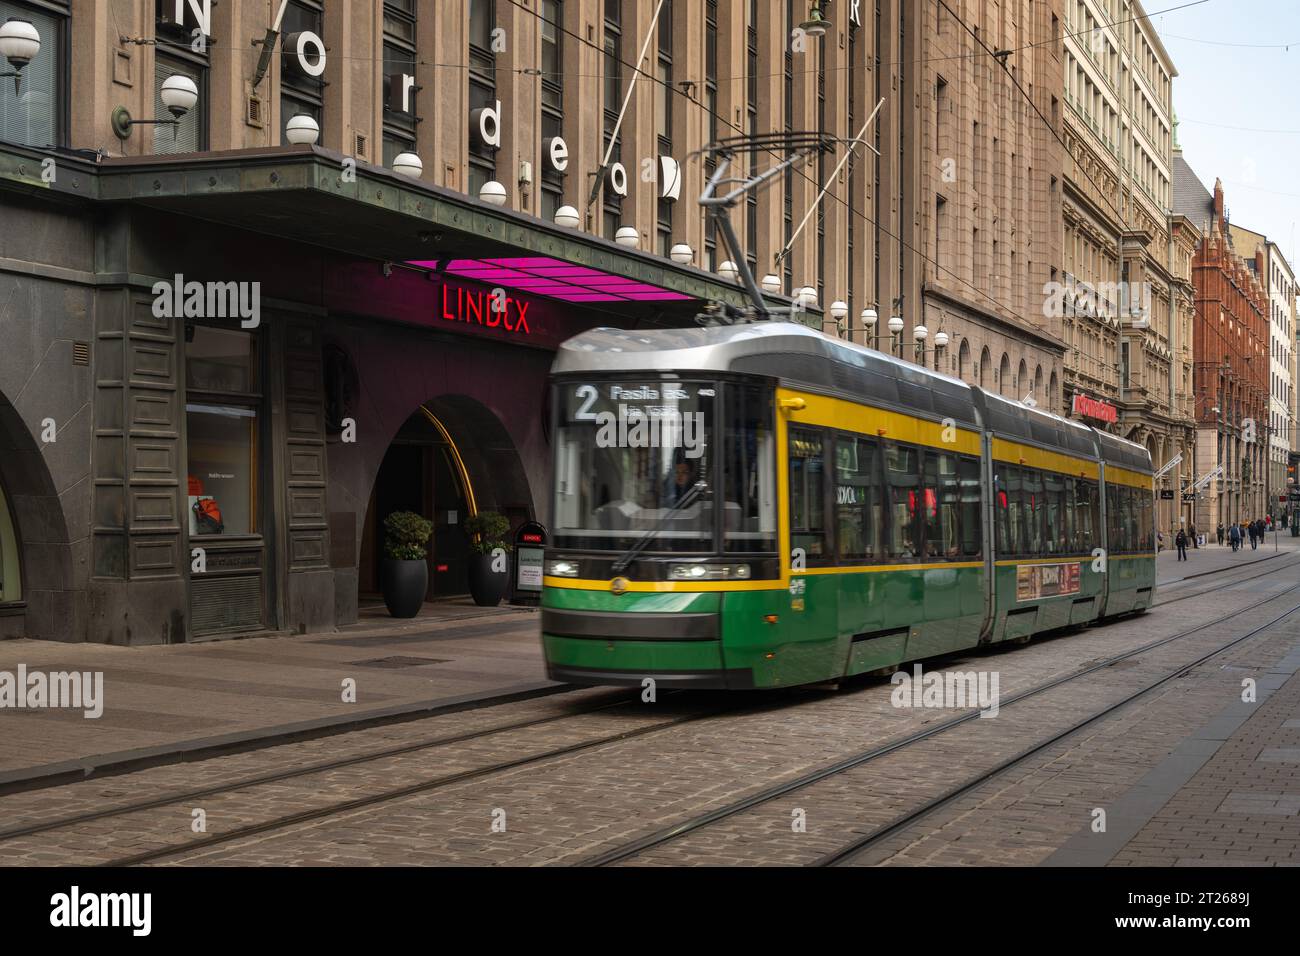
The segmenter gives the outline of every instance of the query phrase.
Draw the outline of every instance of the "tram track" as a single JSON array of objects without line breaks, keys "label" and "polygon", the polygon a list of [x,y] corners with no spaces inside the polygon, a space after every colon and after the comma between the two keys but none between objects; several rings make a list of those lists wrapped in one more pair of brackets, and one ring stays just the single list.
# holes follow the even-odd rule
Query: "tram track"
[{"label": "tram track", "polygon": [[[927,728],[859,752],[727,804],[577,861],[577,866],[605,866],[623,862],[683,838],[689,834],[940,735],[979,718],[980,710],[974,708]],[[849,845],[818,860],[816,865],[829,865],[852,857],[912,824],[1011,767],[1183,673],[1261,633],[1300,610],[1299,602],[1282,614],[1190,662],[1186,662],[1122,700],[1097,711],[1063,731],[962,784],[921,807],[900,816]],[[1042,695],[1123,662],[1187,638],[1290,595],[1279,592],[1204,623],[1105,658],[1002,699],[998,706],[1004,708]],[[1258,577],[1295,568],[1290,562],[1252,577]],[[1235,580],[1197,593],[1202,595],[1241,582]]]},{"label": "tram track", "polygon": [[557,714],[487,727],[423,740],[327,761],[323,761],[272,773],[243,777],[201,788],[163,795],[147,800],[0,830],[0,843],[11,840],[195,800],[206,798],[253,787],[285,782],[302,777],[360,765],[374,761],[407,755],[485,738],[497,734],[531,728],[624,706],[634,701],[636,697],[628,695],[616,700]]},{"label": "tram track", "polygon": [[[118,867],[141,865],[200,851],[224,844],[433,791],[480,778],[616,744],[720,716],[769,709],[782,705],[770,699],[758,703],[730,704],[632,729],[448,774],[444,774],[348,800],[286,814],[185,843],[174,844],[99,862],[97,866]],[[85,814],[69,816],[0,832],[0,842],[75,828],[100,821],[264,786],[358,765],[393,756],[405,756],[415,752],[605,711],[633,703],[635,697],[573,712],[489,728],[269,774],[243,778],[203,788]],[[684,692],[673,691],[669,695],[682,698]]]},{"label": "tram track", "polygon": [[1073,723],[1064,729],[981,772],[909,812],[900,815],[815,861],[813,866],[834,866],[848,863],[861,854],[956,801],[961,797],[1079,731],[1130,704],[1159,687],[1263,632],[1300,610],[1299,602],[1281,615],[1210,651],[1195,660],[1171,669],[1155,680],[1147,683],[1137,690]]},{"label": "tram track", "polygon": [[[246,776],[200,788],[170,793],[139,801],[0,830],[0,843],[78,827],[116,818],[276,784],[509,733],[612,710],[635,703],[636,694],[574,710],[445,735],[264,774]],[[703,719],[781,705],[768,699],[757,707],[718,708],[525,756],[436,777],[340,803],[303,810],[191,842],[164,847],[109,861],[102,865],[126,866],[147,863],[278,830],[495,774],[626,741]],[[823,770],[725,807],[651,837],[663,837],[629,852],[616,851],[612,860],[605,853],[589,862],[601,864],[618,860],[716,821],[957,726],[978,715],[974,711],[910,737],[849,758]],[[1189,630],[1153,642],[1004,700],[1007,705],[1088,674],[1111,664],[1183,638],[1279,598],[1275,595]],[[1158,603],[1152,607],[1196,597],[1295,567],[1294,561]]]}]

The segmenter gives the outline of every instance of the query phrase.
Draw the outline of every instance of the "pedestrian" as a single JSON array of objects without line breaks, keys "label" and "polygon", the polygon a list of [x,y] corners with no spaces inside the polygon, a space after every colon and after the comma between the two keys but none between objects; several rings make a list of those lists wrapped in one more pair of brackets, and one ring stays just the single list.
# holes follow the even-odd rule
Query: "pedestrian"
[{"label": "pedestrian", "polygon": [[1241,541],[1241,533],[1238,525],[1234,524],[1230,528],[1228,535],[1232,550],[1234,553],[1238,551]]},{"label": "pedestrian", "polygon": [[1190,539],[1193,548],[1199,548],[1197,532],[1195,526],[1191,525],[1189,529]]},{"label": "pedestrian", "polygon": [[1259,522],[1257,520],[1249,524],[1249,533],[1251,548],[1252,550],[1256,550],[1258,545],[1259,527]]},{"label": "pedestrian", "polygon": [[1158,552],[1163,550],[1163,532],[1158,530],[1157,533],[1157,550]]},{"label": "pedestrian", "polygon": [[1217,526],[1216,532],[1218,545],[1221,546],[1225,543],[1225,529],[1221,520]]},{"label": "pedestrian", "polygon": [[1180,529],[1175,540],[1178,554],[1177,561],[1187,561],[1187,535],[1184,531]]}]

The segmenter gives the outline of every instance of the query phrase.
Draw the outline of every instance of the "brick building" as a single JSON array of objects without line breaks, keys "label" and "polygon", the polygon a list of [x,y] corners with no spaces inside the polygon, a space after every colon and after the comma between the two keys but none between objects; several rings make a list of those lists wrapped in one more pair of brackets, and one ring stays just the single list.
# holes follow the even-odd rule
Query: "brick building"
[{"label": "brick building", "polygon": [[1063,247],[1062,271],[1065,354],[1064,402],[1068,411],[1075,396],[1099,400],[1103,409],[1114,412],[1114,425],[1093,421],[1147,447],[1158,470],[1172,462],[1161,487],[1176,494],[1157,503],[1157,526],[1171,532],[1189,515],[1180,513],[1176,490],[1191,477],[1194,437],[1191,402],[1193,301],[1190,262],[1199,224],[1172,216],[1172,174],[1175,127],[1171,89],[1178,72],[1138,0],[1069,0],[1065,3],[1064,108]]},{"label": "brick building", "polygon": [[1201,528],[1261,517],[1267,512],[1267,434],[1270,409],[1270,305],[1266,287],[1260,277],[1266,274],[1262,257],[1248,263],[1234,246],[1221,182],[1216,181],[1213,192],[1206,191],[1180,153],[1176,155],[1176,208],[1181,215],[1202,223],[1203,236],[1192,264],[1196,301],[1196,321],[1194,335],[1197,438],[1197,478],[1217,474],[1202,490],[1194,519]]}]

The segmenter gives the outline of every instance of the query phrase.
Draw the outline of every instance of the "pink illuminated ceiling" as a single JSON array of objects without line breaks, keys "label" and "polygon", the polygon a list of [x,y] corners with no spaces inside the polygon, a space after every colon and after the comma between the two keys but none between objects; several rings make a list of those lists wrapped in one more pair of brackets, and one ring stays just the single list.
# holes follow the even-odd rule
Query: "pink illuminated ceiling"
[{"label": "pink illuminated ceiling", "polygon": [[[688,300],[693,297],[640,281],[604,272],[600,270],[547,257],[536,256],[484,259],[453,259],[441,272],[448,275],[571,302],[602,302],[676,300]],[[438,260],[419,260],[407,264],[436,271],[439,264]]]}]

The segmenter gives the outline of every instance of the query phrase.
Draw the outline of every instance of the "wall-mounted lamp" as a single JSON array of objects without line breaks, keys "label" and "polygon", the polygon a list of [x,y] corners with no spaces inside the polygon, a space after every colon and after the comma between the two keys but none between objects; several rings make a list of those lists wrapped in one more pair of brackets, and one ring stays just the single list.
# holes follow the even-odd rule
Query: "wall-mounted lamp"
[{"label": "wall-mounted lamp", "polygon": [[557,209],[554,218],[555,223],[560,226],[566,228],[577,228],[579,224],[580,220],[578,212],[575,207],[569,205],[565,205]]},{"label": "wall-mounted lamp", "polygon": [[172,125],[175,139],[181,118],[193,108],[198,99],[198,89],[195,83],[190,77],[179,74],[174,74],[164,80],[159,90],[160,98],[167,109],[172,115],[173,119],[133,119],[125,107],[119,106],[112,112],[111,121],[114,133],[122,140],[129,138],[132,126],[141,124]]},{"label": "wall-mounted lamp", "polygon": [[14,77],[15,95],[20,92],[21,70],[38,55],[41,46],[39,33],[30,21],[17,18],[9,18],[0,27],[0,56],[4,57],[13,68],[10,72],[0,73],[0,77]]},{"label": "wall-mounted lamp", "polygon": [[394,157],[391,169],[398,174],[413,178],[419,178],[423,171],[423,163],[419,156],[413,152],[403,152]]},{"label": "wall-mounted lamp", "polygon": [[669,254],[671,259],[675,262],[683,265],[688,264],[693,260],[694,253],[690,246],[685,243],[679,243],[672,246]]},{"label": "wall-mounted lamp", "polygon": [[501,206],[505,204],[507,200],[507,193],[503,184],[495,180],[491,180],[484,183],[479,192],[479,199],[484,202],[496,206]]},{"label": "wall-mounted lamp", "polygon": [[800,24],[800,28],[809,36],[823,36],[831,26],[830,21],[826,20],[821,11],[820,4],[814,0],[810,10],[809,19]]},{"label": "wall-mounted lamp", "polygon": [[309,113],[297,113],[288,120],[285,129],[285,135],[291,144],[301,144],[314,145],[318,140],[320,131],[319,124]]}]

